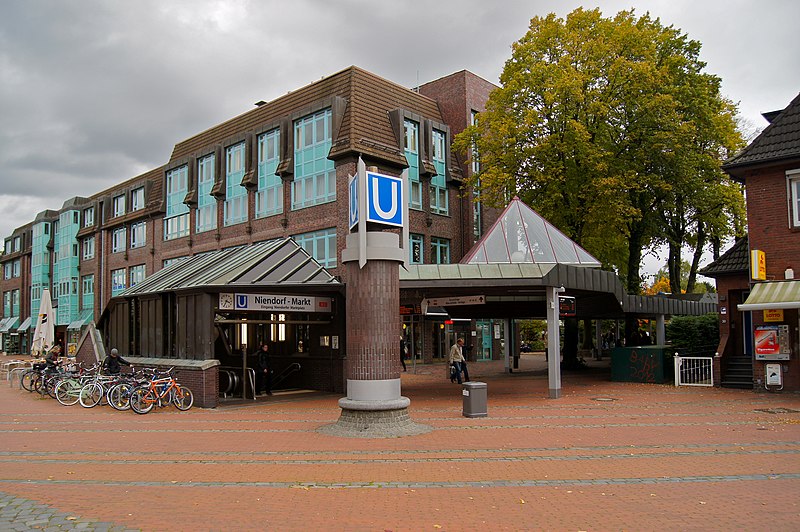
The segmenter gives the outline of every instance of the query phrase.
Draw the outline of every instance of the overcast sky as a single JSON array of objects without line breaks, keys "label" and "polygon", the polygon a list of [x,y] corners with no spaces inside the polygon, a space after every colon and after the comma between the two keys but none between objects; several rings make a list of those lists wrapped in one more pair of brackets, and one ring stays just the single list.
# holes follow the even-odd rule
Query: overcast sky
[{"label": "overcast sky", "polygon": [[800,91],[800,56],[797,37],[800,3],[795,0],[679,0],[581,3],[555,0],[219,0],[80,0],[0,0],[0,237],[5,237],[45,209],[60,209],[66,198],[88,196],[166,163],[175,143],[250,109],[257,100],[267,101],[354,64],[409,88],[466,68],[496,84],[513,42],[524,36],[531,18],[554,12],[563,17],[577,7],[600,7],[606,17],[633,6],[640,15],[647,11],[702,43],[701,58],[707,62],[706,71],[721,76],[723,95],[739,103],[741,115],[756,129],[765,125],[760,113],[784,108]]}]

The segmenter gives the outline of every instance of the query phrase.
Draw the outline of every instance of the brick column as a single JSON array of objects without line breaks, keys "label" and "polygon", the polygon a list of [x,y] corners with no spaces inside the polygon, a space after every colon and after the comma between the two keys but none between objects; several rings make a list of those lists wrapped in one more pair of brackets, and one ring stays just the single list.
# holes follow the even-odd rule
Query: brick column
[{"label": "brick column", "polygon": [[399,246],[398,234],[386,232],[368,232],[366,237],[367,245],[365,250],[367,261],[362,268],[359,264],[359,236],[356,232],[347,237],[347,247],[341,255],[347,269],[346,306],[347,397],[340,399],[341,416],[337,423],[319,428],[323,432],[339,436],[358,437],[394,437],[428,432],[432,428],[411,422],[407,410],[411,400],[401,395],[399,339],[401,327],[399,312],[399,269],[404,251]]}]

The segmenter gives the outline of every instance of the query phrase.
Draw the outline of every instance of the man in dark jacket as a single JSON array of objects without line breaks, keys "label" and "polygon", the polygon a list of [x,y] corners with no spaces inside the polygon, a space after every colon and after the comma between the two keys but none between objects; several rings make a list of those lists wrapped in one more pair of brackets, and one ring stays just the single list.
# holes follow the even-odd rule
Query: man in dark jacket
[{"label": "man in dark jacket", "polygon": [[130,363],[118,355],[118,351],[115,347],[111,351],[109,356],[104,359],[102,366],[106,373],[110,375],[117,375],[120,373],[122,365],[128,366],[132,365]]},{"label": "man in dark jacket", "polygon": [[272,368],[270,367],[269,352],[269,344],[263,343],[258,352],[258,359],[256,373],[257,382],[256,380],[257,393],[261,393],[262,391],[268,395],[272,395],[271,389],[272,385]]}]

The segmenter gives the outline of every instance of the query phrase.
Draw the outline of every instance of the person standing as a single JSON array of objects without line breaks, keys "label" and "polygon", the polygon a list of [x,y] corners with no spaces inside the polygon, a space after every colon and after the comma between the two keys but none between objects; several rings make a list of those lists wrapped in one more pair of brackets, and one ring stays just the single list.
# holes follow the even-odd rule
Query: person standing
[{"label": "person standing", "polygon": [[112,348],[108,357],[105,358],[102,364],[102,367],[108,375],[117,375],[120,373],[122,365],[126,366],[130,366],[130,363],[118,355],[118,351],[116,348]]},{"label": "person standing", "polygon": [[407,352],[407,345],[402,335],[400,335],[400,359],[404,373],[408,370],[405,361],[406,356]]},{"label": "person standing", "polygon": [[265,393],[268,395],[272,395],[271,389],[272,387],[272,370],[269,358],[269,345],[263,342],[258,352],[257,384],[256,382],[258,393]]},{"label": "person standing", "polygon": [[455,375],[459,384],[462,384],[462,371],[463,373],[464,381],[469,381],[469,376],[466,361],[463,355],[464,340],[460,337],[451,348],[449,356],[449,361],[451,365],[455,367]]}]

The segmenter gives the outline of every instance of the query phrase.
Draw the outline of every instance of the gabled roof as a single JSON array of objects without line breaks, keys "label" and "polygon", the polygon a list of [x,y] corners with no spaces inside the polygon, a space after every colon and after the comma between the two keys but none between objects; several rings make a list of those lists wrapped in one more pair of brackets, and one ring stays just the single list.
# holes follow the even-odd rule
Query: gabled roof
[{"label": "gabled roof", "polygon": [[698,273],[708,277],[715,277],[723,275],[736,274],[749,271],[749,252],[748,237],[745,235],[737,240],[732,247],[716,260],[704,268],[698,270]]},{"label": "gabled roof", "polygon": [[800,158],[800,93],[790,104],[774,118],[770,124],[741,152],[725,163],[722,168],[733,175],[736,171],[742,167],[782,161],[787,159]]},{"label": "gabled roof", "polygon": [[462,264],[524,263],[541,264],[563,264],[577,266],[600,267],[601,263],[519,199],[515,197],[501,214],[493,225],[481,239],[473,247],[462,260]]},{"label": "gabled roof", "polygon": [[215,251],[196,255],[179,261],[159,271],[122,293],[121,297],[197,288],[235,286],[242,287],[309,286],[329,285],[336,286],[340,284],[334,277],[291,238],[282,238],[241,247]]}]

